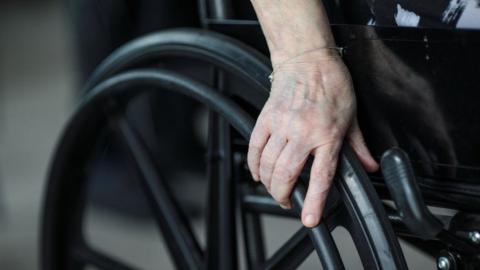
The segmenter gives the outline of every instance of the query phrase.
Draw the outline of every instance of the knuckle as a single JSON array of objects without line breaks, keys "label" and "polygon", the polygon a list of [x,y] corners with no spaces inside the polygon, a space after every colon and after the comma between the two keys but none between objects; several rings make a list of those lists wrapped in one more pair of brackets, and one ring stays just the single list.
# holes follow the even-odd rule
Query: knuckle
[{"label": "knuckle", "polygon": [[309,138],[310,134],[311,133],[309,128],[305,126],[299,128],[296,132],[295,136],[297,140],[302,141],[308,138]]},{"label": "knuckle", "polygon": [[321,169],[312,169],[310,175],[312,179],[321,179],[323,175],[323,170]]},{"label": "knuckle", "polygon": [[249,142],[249,151],[256,150],[258,150],[261,146],[260,142],[256,139],[253,137],[252,137]]},{"label": "knuckle", "polygon": [[264,137],[265,136],[268,134],[268,130],[265,125],[266,124],[261,123],[257,123],[253,130],[251,135],[250,138],[250,144],[256,145],[260,144]]},{"label": "knuckle", "polygon": [[263,184],[267,189],[270,193],[270,180],[267,176],[267,173],[265,171],[261,170],[260,169],[259,176],[260,174],[260,179]]},{"label": "knuckle", "polygon": [[312,170],[311,174],[311,178],[316,179],[321,182],[327,183],[331,181],[335,174],[335,170],[330,168],[322,168],[320,169]]},{"label": "knuckle", "polygon": [[316,191],[312,191],[310,195],[310,196],[306,199],[312,203],[316,203],[317,204],[322,202],[326,199],[328,191],[329,191],[329,187],[325,187],[327,186],[321,188],[314,190]]},{"label": "knuckle", "polygon": [[326,170],[325,169],[324,177],[326,181],[329,181],[334,177],[335,173],[335,169],[331,168],[330,168]]},{"label": "knuckle", "polygon": [[271,183],[271,170],[267,169],[269,168],[261,167],[260,170],[259,174],[262,182],[269,190]]},{"label": "knuckle", "polygon": [[342,133],[343,133],[342,130],[338,124],[334,124],[336,125],[331,125],[328,130],[331,137],[333,138],[337,138],[341,137]]},{"label": "knuckle", "polygon": [[314,185],[310,186],[308,192],[307,196],[309,200],[317,201],[321,201],[325,200],[327,196],[331,186],[331,183],[327,182],[322,182],[324,183],[315,183]]},{"label": "knuckle", "polygon": [[251,162],[256,161],[254,162],[259,162],[261,157],[261,152],[259,147],[255,147],[249,146],[248,150],[247,151],[247,162]]},{"label": "knuckle", "polygon": [[250,138],[249,145],[249,150],[259,150],[262,146],[262,138],[261,140],[260,136],[253,136]]},{"label": "knuckle", "polygon": [[286,177],[288,177],[288,173],[289,173],[287,169],[282,166],[282,164],[277,164],[277,165],[274,171],[274,175],[275,179],[279,179],[280,180]]},{"label": "knuckle", "polygon": [[291,169],[283,168],[282,168],[278,170],[277,175],[277,176],[279,180],[282,184],[291,185],[295,183],[295,175],[292,171]]},{"label": "knuckle", "polygon": [[274,162],[270,159],[262,159],[261,162],[260,166],[262,170],[269,170],[273,169],[274,165]]},{"label": "knuckle", "polygon": [[275,164],[276,159],[274,155],[274,152],[276,151],[267,151],[263,150],[265,151],[261,154],[261,161],[260,159],[261,166],[264,166],[268,168],[273,168]]}]

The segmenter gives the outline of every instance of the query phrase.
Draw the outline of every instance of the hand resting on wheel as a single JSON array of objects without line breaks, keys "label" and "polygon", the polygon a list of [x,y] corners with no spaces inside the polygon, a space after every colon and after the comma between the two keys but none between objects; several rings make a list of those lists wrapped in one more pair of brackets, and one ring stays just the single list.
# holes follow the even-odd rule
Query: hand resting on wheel
[{"label": "hand resting on wheel", "polygon": [[290,208],[290,194],[310,154],[314,159],[310,174],[310,180],[302,214],[302,223],[308,227],[314,227],[320,222],[325,202],[336,170],[338,154],[345,138],[350,143],[365,168],[369,171],[375,171],[378,167],[366,146],[356,118],[356,101],[349,72],[337,53],[330,49],[334,43],[320,1],[303,0],[293,3],[287,0],[275,1],[256,0],[252,1],[257,12],[270,49],[274,75],[270,96],[258,118],[250,140],[248,155],[248,165],[254,179],[262,182],[273,197],[283,208]]}]

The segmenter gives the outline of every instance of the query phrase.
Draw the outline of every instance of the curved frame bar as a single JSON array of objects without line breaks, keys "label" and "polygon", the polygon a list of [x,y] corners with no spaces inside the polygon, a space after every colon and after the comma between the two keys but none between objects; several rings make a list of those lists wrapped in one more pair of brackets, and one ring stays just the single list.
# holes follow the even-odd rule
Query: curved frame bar
[{"label": "curved frame bar", "polygon": [[266,57],[250,47],[232,38],[219,34],[203,30],[183,28],[150,34],[130,42],[115,51],[101,63],[83,89],[86,92],[105,79],[119,72],[136,66],[147,60],[176,58],[181,57],[202,61],[235,75],[255,86],[236,94],[248,98],[259,110],[269,97],[270,85],[268,78],[271,72],[269,61]]}]

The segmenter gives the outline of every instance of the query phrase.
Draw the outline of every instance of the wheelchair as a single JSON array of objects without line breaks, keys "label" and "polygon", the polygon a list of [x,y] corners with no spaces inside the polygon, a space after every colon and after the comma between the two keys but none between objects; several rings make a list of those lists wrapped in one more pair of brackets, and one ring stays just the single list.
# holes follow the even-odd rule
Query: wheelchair
[{"label": "wheelchair", "polygon": [[[239,269],[240,258],[248,269],[296,269],[313,251],[319,257],[322,269],[345,269],[340,253],[330,233],[337,227],[345,228],[352,238],[364,269],[408,269],[398,238],[403,239],[436,259],[438,269],[480,269],[480,184],[480,164],[478,130],[480,111],[476,103],[479,93],[473,90],[479,83],[476,67],[480,61],[480,54],[474,47],[480,43],[480,32],[466,30],[395,28],[344,24],[331,26],[338,44],[345,48],[344,59],[352,74],[359,105],[359,118],[369,146],[377,157],[381,156],[381,173],[367,175],[347,144],[343,145],[333,187],[328,199],[322,223],[313,229],[301,228],[270,256],[266,254],[261,216],[268,215],[297,219],[302,208],[308,177],[307,169],[301,176],[292,194],[293,210],[281,209],[261,186],[251,180],[246,163],[246,150],[255,119],[269,95],[271,66],[267,57],[267,49],[258,22],[234,13],[234,1],[198,1],[203,29],[174,29],[151,34],[132,41],[118,49],[102,62],[86,85],[85,95],[64,130],[51,163],[44,205],[41,246],[41,265],[43,270],[89,269],[137,269],[128,263],[109,256],[89,245],[84,233],[86,206],[89,200],[86,167],[93,158],[106,130],[114,134],[126,163],[140,183],[157,226],[162,234],[175,267],[179,269]],[[206,246],[202,248],[192,231],[192,227],[165,180],[148,144],[126,115],[130,103],[145,92],[171,92],[202,104],[208,111],[208,138],[205,156],[208,194]],[[450,214],[435,213],[433,207],[451,209]],[[237,256],[240,249],[244,251],[244,259]]]}]

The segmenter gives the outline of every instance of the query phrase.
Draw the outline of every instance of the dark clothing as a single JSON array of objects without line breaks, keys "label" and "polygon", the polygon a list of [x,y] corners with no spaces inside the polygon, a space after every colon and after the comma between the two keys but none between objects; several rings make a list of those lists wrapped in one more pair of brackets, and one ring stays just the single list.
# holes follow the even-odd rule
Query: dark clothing
[{"label": "dark clothing", "polygon": [[[357,24],[366,24],[382,26],[399,26],[418,27],[441,28],[478,28],[480,17],[480,9],[478,0],[384,0],[367,0],[363,1],[355,0],[343,0],[340,5],[343,15],[343,22]],[[459,26],[459,21],[466,9],[470,12],[463,19]]]},{"label": "dark clothing", "polygon": [[[147,33],[171,27],[200,27],[197,4],[197,0],[69,0],[77,46],[82,77],[84,81],[99,63],[103,59],[115,49],[129,40]],[[340,23],[385,26],[429,27],[438,28],[480,28],[480,0],[342,0],[338,2],[331,0],[323,0],[332,23]],[[238,0],[232,0],[236,16],[240,19],[256,19],[250,1]],[[458,24],[463,15],[463,20]],[[464,13],[469,13],[466,17]]]},{"label": "dark clothing", "polygon": [[73,21],[73,26],[75,42],[77,49],[82,82],[89,77],[94,68],[107,56],[114,50],[128,41],[144,34],[172,27],[199,27],[199,21],[196,0],[69,0],[69,5],[71,17]]}]

